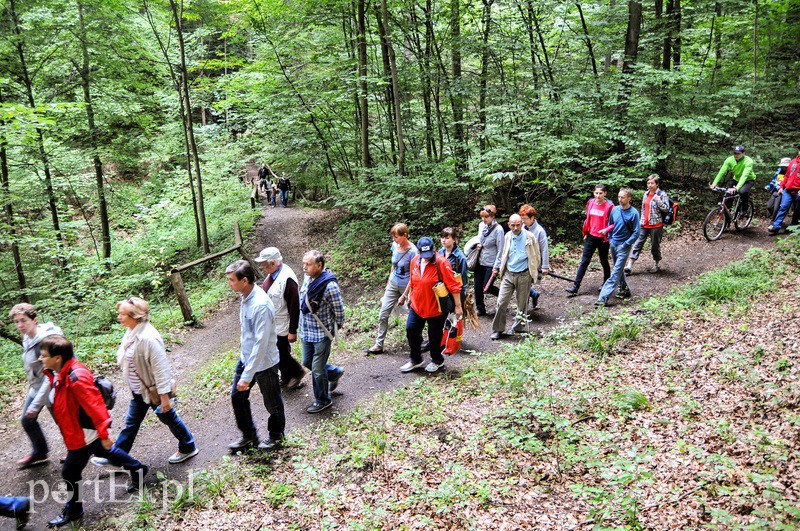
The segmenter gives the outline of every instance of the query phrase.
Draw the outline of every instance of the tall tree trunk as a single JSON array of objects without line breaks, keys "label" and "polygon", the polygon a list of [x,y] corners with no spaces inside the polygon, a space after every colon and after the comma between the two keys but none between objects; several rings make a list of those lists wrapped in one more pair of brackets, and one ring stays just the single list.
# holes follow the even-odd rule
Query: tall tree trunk
[{"label": "tall tree trunk", "polygon": [[672,53],[672,66],[673,70],[679,70],[681,65],[681,48],[682,40],[681,36],[682,14],[681,0],[672,0],[671,3],[673,8],[671,30],[673,38]]},{"label": "tall tree trunk", "polygon": [[196,247],[201,247],[202,243],[198,206],[192,170],[191,151],[188,134],[184,101],[181,81],[179,75],[175,73],[175,68],[171,60],[170,55],[157,29],[147,0],[145,0],[143,4],[146,17],[166,63],[179,101],[179,109],[182,125],[182,130],[184,139],[186,163],[186,169],[190,186],[195,225],[196,243]]},{"label": "tall tree trunk", "polygon": [[374,9],[379,33],[379,37],[383,70],[383,78],[385,86],[388,128],[390,143],[392,163],[397,164],[397,153],[395,141],[394,106],[393,86],[389,54],[390,54],[386,36],[387,32],[384,22],[384,16],[382,8],[375,4]]},{"label": "tall tree trunk", "polygon": [[[79,37],[82,59],[82,64],[79,70],[84,99],[89,131],[89,140],[92,152],[92,161],[95,172],[99,211],[102,235],[102,259],[107,260],[111,255],[111,235],[109,217],[104,188],[104,176],[98,148],[98,136],[91,94],[91,81],[90,62],[88,48],[88,39],[84,17],[84,4],[79,0],[77,3],[79,19]],[[110,269],[110,263],[106,262],[106,267]]]},{"label": "tall tree trunk", "polygon": [[198,151],[193,129],[192,109],[188,81],[188,70],[186,66],[185,45],[183,36],[182,25],[183,1],[180,0],[180,9],[174,0],[169,0],[175,24],[179,47],[180,59],[180,78],[182,85],[185,104],[186,127],[194,163],[195,176],[197,183],[197,193],[198,215],[200,223],[201,241],[204,252],[210,254],[210,245],[208,237],[204,206],[201,171]]},{"label": "tall tree trunk", "polygon": [[388,15],[387,0],[382,0],[382,7],[383,17],[386,23],[385,32],[385,39],[389,55],[394,114],[394,121],[396,129],[396,134],[398,146],[398,170],[401,175],[406,175],[405,164],[406,148],[404,143],[402,125],[402,109],[400,100],[398,76],[396,64],[396,59],[391,37],[390,20]]},{"label": "tall tree trunk", "polygon": [[579,2],[575,4],[578,10],[584,34],[585,39],[594,76],[598,92],[600,91],[598,79],[599,75],[598,74],[597,64],[590,35],[588,29],[581,4]]},{"label": "tall tree trunk", "polygon": [[628,0],[628,21],[625,42],[623,65],[623,73],[630,73],[632,65],[636,62],[638,55],[638,50],[642,19],[642,4],[636,0]]},{"label": "tall tree trunk", "polygon": [[538,101],[540,96],[539,75],[537,63],[536,44],[535,34],[532,20],[533,6],[530,1],[526,1],[526,9],[523,9],[522,3],[518,0],[516,5],[525,24],[526,32],[528,36],[531,67],[535,97]]},{"label": "tall tree trunk", "polygon": [[365,0],[356,0],[357,16],[357,47],[358,69],[359,101],[359,106],[361,129],[362,166],[366,172],[372,165],[372,161],[370,153],[369,138],[368,90],[367,83],[367,57]]},{"label": "tall tree trunk", "polygon": [[[27,295],[27,285],[18,244],[16,226],[14,221],[11,195],[10,188],[7,155],[7,150],[5,138],[0,137],[0,187],[2,191],[0,198],[3,204],[3,208],[10,237],[10,244],[16,273],[21,294],[20,299],[24,302],[30,302]],[[0,105],[4,101],[2,93],[0,91]]]},{"label": "tall tree trunk", "polygon": [[[717,72],[721,69],[722,65],[721,33],[718,29],[714,35],[714,45],[715,59],[714,68],[712,72],[712,77],[711,82],[712,86],[715,84]],[[722,16],[722,4],[718,0],[715,4],[715,14],[714,21],[717,23]]]},{"label": "tall tree trunk", "polygon": [[495,0],[483,0],[483,11],[482,22],[483,28],[482,35],[481,68],[479,80],[479,103],[478,107],[479,131],[479,148],[482,155],[486,150],[486,137],[487,115],[486,111],[488,80],[488,68],[490,52],[488,44],[492,20],[492,6]]},{"label": "tall tree trunk", "polygon": [[559,102],[559,95],[555,83],[554,76],[544,38],[539,25],[538,17],[535,11],[532,7],[532,0],[528,0],[529,4],[531,7],[529,11],[533,21],[535,30],[539,40],[542,53],[544,58],[547,76],[550,82],[550,89],[554,100]]},{"label": "tall tree trunk", "polygon": [[671,70],[672,52],[673,18],[674,4],[674,0],[668,0],[666,4],[666,10],[664,16],[666,20],[664,24],[665,31],[662,46],[662,51],[661,56],[662,60],[661,65],[661,69],[667,71]]},{"label": "tall tree trunk", "polygon": [[463,109],[463,94],[462,77],[460,24],[461,20],[460,13],[460,0],[451,0],[451,27],[452,47],[451,54],[452,76],[450,90],[450,96],[454,122],[453,130],[454,134],[454,160],[456,178],[462,178],[467,170],[467,153],[465,143],[465,137]]},{"label": "tall tree trunk", "polygon": [[[62,254],[63,244],[63,239],[52,181],[49,158],[44,145],[44,135],[41,129],[36,127],[36,137],[39,156],[43,166],[45,188],[47,193],[52,222],[55,233],[59,262],[63,269],[66,265],[66,261]],[[25,41],[20,28],[16,9],[15,0],[9,0],[6,9],[10,18],[12,30],[16,38],[14,44],[20,63],[21,80],[24,86],[29,105],[31,110],[36,110],[36,103],[33,91],[32,81],[28,70],[24,46]]]}]

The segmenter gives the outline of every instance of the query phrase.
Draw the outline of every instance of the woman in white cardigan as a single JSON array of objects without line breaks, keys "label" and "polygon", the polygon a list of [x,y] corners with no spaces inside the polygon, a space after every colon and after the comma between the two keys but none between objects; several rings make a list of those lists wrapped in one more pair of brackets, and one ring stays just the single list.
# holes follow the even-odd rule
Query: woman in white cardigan
[{"label": "woman in white cardigan", "polygon": [[[150,409],[154,410],[159,420],[168,427],[178,441],[178,451],[168,458],[168,462],[172,464],[180,463],[196,455],[198,451],[193,436],[178,415],[172,404],[173,381],[162,337],[149,322],[149,305],[143,298],[131,297],[117,303],[118,321],[127,328],[117,352],[117,361],[132,392],[124,427],[116,441],[115,445],[126,452],[130,451],[142,422]],[[92,458],[94,464],[103,465],[107,464],[103,458]]]}]

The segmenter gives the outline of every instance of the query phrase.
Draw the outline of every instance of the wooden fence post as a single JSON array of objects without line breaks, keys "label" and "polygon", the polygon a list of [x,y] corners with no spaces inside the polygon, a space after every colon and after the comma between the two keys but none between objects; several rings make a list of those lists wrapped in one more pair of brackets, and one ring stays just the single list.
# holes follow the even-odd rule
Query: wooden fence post
[{"label": "wooden fence post", "polygon": [[173,269],[170,280],[176,295],[183,316],[184,322],[195,324],[196,320],[193,314],[189,300],[181,276],[180,271]]}]

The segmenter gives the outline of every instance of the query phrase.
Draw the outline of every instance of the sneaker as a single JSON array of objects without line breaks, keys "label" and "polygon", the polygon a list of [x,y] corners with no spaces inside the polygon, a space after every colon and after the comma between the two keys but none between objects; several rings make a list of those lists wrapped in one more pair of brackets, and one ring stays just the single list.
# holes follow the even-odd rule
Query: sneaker
[{"label": "sneaker", "polygon": [[199,449],[195,448],[192,452],[184,453],[178,451],[168,458],[168,463],[172,464],[176,464],[181,463],[195,456],[199,453]]},{"label": "sneaker", "polygon": [[570,298],[577,296],[579,290],[578,286],[573,286],[565,290],[568,294],[567,297]]},{"label": "sneaker", "polygon": [[229,445],[228,448],[232,454],[236,454],[237,452],[244,451],[255,445],[259,443],[257,436],[252,438],[243,437],[238,441]]},{"label": "sneaker", "polygon": [[594,306],[601,307],[605,307],[607,304],[607,300],[602,298],[594,302]]},{"label": "sneaker", "polygon": [[627,275],[631,274],[632,270],[632,267],[628,266],[625,266],[623,270],[626,275]]},{"label": "sneaker", "polygon": [[617,292],[616,297],[616,298],[624,300],[630,299],[632,295],[630,291],[625,290],[621,290]]},{"label": "sneaker", "polygon": [[338,386],[340,380],[345,370],[341,369],[337,376],[334,378],[329,379],[329,393],[332,393]]},{"label": "sneaker", "polygon": [[83,517],[83,508],[79,509],[79,512],[71,512],[69,507],[65,506],[62,510],[61,514],[57,517],[49,521],[47,525],[48,528],[56,528],[65,526]]},{"label": "sneaker", "polygon": [[269,438],[264,440],[258,445],[258,449],[262,451],[270,452],[271,451],[275,451],[281,448],[283,443],[283,439],[275,439]]},{"label": "sneaker", "polygon": [[139,491],[143,487],[144,479],[150,471],[150,467],[146,465],[142,465],[139,469],[131,472],[131,476],[130,481],[127,488],[127,493],[131,494]]},{"label": "sneaker", "polygon": [[315,402],[305,410],[307,413],[312,414],[319,413],[332,406],[332,402],[324,403],[319,402]]},{"label": "sneaker", "polygon": [[654,265],[649,268],[648,267],[648,272],[653,273],[657,273],[661,271],[661,269],[658,262],[655,262]]},{"label": "sneaker", "polygon": [[778,235],[779,231],[780,233],[780,228],[776,228],[771,226],[768,230],[769,235],[773,236]]},{"label": "sneaker", "polygon": [[442,364],[437,364],[432,361],[425,367],[425,371],[429,373],[433,373],[438,371],[438,370],[444,366],[444,362],[440,363]]},{"label": "sneaker", "polygon": [[413,371],[424,368],[426,365],[424,361],[417,363],[412,362],[414,361],[410,361],[400,367],[400,371],[404,373],[412,372]]},{"label": "sneaker", "polygon": [[535,295],[531,295],[532,302],[531,304],[531,308],[529,309],[536,309],[538,306],[538,302],[540,295],[540,293],[536,293]]},{"label": "sneaker", "polygon": [[364,350],[364,352],[369,355],[373,355],[385,353],[383,347],[378,345],[376,345]]},{"label": "sneaker", "polygon": [[28,523],[30,510],[30,498],[26,498],[21,508],[14,511],[15,525],[17,530],[24,529]]},{"label": "sneaker", "polygon": [[285,386],[287,390],[295,390],[300,388],[304,386],[303,379],[306,374],[305,370],[301,375],[290,379],[286,382],[286,386]]},{"label": "sneaker", "polygon": [[502,335],[500,332],[494,332],[490,335],[490,339],[493,340],[497,340],[501,339]]},{"label": "sneaker", "polygon": [[18,460],[17,463],[20,469],[25,469],[29,468],[46,463],[48,459],[47,454],[43,454],[39,455],[35,454],[31,454],[27,456]]},{"label": "sneaker", "polygon": [[90,462],[96,466],[105,467],[103,466],[108,466],[110,465],[110,461],[108,459],[99,457],[91,457]]}]

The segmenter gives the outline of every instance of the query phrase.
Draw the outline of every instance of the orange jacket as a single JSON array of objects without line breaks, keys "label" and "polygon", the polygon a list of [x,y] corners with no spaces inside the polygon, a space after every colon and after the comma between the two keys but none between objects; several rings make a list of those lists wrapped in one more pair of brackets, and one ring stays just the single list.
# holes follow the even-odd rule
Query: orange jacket
[{"label": "orange jacket", "polygon": [[[411,262],[410,283],[412,291],[410,297],[410,304],[416,314],[425,319],[441,315],[433,288],[440,280],[436,265],[432,262],[426,265],[424,275],[420,275],[420,257],[415,257]],[[452,294],[460,293],[462,286],[455,278],[451,265],[445,257],[436,252],[435,256],[441,276],[441,280]]]}]

